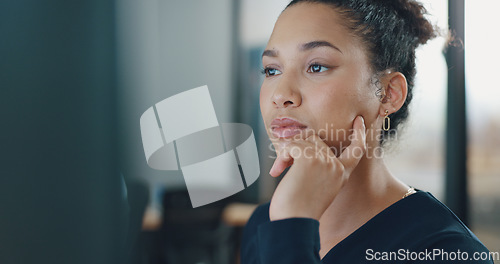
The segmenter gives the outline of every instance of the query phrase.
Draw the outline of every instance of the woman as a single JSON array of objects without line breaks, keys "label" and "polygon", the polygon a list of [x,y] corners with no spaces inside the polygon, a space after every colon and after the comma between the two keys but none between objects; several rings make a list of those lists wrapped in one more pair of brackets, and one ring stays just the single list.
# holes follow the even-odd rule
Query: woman
[{"label": "woman", "polygon": [[245,229],[242,246],[242,263],[357,263],[422,261],[426,262],[493,263],[484,259],[488,251],[468,228],[445,206],[428,193],[411,188],[392,175],[384,163],[381,147],[397,130],[399,124],[407,118],[415,74],[415,48],[435,36],[434,27],[424,18],[425,10],[417,1],[404,0],[293,0],[279,17],[262,58],[265,77],[261,90],[260,102],[261,110],[268,134],[278,154],[270,172],[274,178],[289,168],[275,191],[270,203],[261,206],[255,211]]}]

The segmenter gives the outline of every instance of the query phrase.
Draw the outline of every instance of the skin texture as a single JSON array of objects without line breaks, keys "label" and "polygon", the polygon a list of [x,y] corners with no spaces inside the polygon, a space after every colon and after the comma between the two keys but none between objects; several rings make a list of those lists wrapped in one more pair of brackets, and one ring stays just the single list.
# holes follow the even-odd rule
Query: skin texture
[{"label": "skin texture", "polygon": [[[270,172],[271,176],[279,176],[287,167],[292,166],[279,184],[271,200],[270,217],[272,221],[295,217],[305,217],[320,220],[321,258],[335,245],[378,213],[401,198],[409,187],[392,176],[383,161],[378,138],[386,110],[391,114],[400,108],[406,97],[407,86],[405,76],[389,69],[382,75],[379,82],[386,97],[381,100],[376,94],[376,88],[366,51],[359,39],[351,34],[343,25],[335,9],[322,4],[300,3],[285,10],[278,19],[262,60],[266,76],[261,88],[260,103],[263,119],[270,138],[278,155]],[[277,138],[271,131],[273,120],[286,117],[295,120],[308,127],[291,139]]]}]

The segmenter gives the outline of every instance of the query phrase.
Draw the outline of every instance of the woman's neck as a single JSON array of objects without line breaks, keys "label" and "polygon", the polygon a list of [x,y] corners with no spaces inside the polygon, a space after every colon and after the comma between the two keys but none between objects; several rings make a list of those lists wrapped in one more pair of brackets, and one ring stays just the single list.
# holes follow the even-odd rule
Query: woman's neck
[{"label": "woman's neck", "polygon": [[373,157],[369,158],[365,156],[350,176],[349,180],[336,197],[325,212],[320,219],[320,229],[321,247],[320,256],[323,257],[330,249],[384,209],[401,199],[409,187],[391,175],[382,158],[377,158]]}]

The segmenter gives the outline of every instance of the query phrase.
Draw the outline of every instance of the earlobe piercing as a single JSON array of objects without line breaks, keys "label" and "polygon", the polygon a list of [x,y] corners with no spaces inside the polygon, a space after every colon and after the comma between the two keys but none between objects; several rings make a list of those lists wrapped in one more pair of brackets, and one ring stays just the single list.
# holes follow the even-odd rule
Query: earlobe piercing
[{"label": "earlobe piercing", "polygon": [[385,115],[383,123],[383,130],[385,131],[389,131],[390,129],[390,119],[388,115],[389,115],[389,110],[385,110]]}]

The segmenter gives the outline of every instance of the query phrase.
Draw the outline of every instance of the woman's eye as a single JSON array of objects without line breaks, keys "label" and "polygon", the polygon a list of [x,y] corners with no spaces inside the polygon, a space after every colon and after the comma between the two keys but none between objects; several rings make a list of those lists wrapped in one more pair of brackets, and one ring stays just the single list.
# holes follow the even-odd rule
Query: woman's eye
[{"label": "woman's eye", "polygon": [[314,64],[309,67],[308,72],[317,73],[323,72],[329,69],[329,68],[318,64]]},{"label": "woman's eye", "polygon": [[265,74],[266,78],[267,77],[273,76],[281,74],[282,73],[278,70],[273,68],[266,68],[262,71],[264,75]]}]

